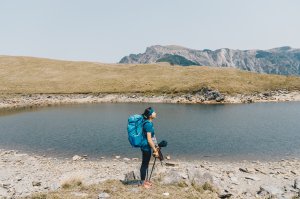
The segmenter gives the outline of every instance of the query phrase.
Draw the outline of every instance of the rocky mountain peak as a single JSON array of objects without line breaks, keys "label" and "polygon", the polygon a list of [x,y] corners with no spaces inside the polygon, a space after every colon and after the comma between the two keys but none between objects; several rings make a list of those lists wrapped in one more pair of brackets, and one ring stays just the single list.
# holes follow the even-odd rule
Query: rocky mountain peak
[{"label": "rocky mountain peak", "polygon": [[173,65],[179,65],[186,66],[191,65],[225,67],[231,67],[261,73],[288,75],[300,75],[300,49],[296,49],[289,46],[284,46],[267,50],[260,50],[256,49],[248,50],[235,50],[227,48],[223,48],[215,50],[206,49],[202,50],[197,50],[186,48],[181,46],[173,45],[161,46],[163,45],[152,45],[154,46],[147,47],[145,53],[131,54],[128,56],[123,57],[119,63],[139,63],[143,64],[148,63],[154,63],[164,61],[166,61]]}]

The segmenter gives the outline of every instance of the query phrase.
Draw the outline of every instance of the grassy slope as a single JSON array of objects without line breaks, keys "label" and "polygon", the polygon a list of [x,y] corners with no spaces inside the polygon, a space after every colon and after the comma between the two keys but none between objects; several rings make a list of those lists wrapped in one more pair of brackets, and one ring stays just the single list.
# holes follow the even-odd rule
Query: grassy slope
[{"label": "grassy slope", "polygon": [[205,86],[215,89],[228,94],[245,93],[262,92],[268,90],[286,89],[291,90],[300,90],[300,77],[290,77],[275,75],[260,74],[238,70],[230,68],[205,67],[193,66],[189,67],[173,66],[166,64],[128,65],[116,64],[105,64],[89,62],[85,62],[63,61],[39,58],[6,56],[0,56],[0,93],[4,94],[9,93],[85,93],[89,92],[96,93],[100,92],[111,93],[126,93],[131,92],[154,93],[184,93],[198,90]]}]

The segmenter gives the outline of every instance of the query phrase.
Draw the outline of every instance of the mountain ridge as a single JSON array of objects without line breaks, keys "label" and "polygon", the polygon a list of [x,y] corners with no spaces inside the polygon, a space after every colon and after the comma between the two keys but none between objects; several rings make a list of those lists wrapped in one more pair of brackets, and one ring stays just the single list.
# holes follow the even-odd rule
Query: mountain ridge
[{"label": "mountain ridge", "polygon": [[[187,63],[197,63],[195,65],[204,66],[229,67],[261,73],[285,75],[300,75],[300,49],[294,48],[287,46],[278,47],[266,50],[255,49],[243,50],[224,48],[213,50],[207,49],[197,50],[175,45],[168,45],[164,46],[160,45],[152,45],[154,46],[147,47],[145,53],[131,54],[122,58],[119,63],[134,64],[141,63],[139,64],[155,63],[162,59],[168,55],[168,59],[172,65],[181,65],[180,62]],[[171,58],[173,54],[174,59]]]}]

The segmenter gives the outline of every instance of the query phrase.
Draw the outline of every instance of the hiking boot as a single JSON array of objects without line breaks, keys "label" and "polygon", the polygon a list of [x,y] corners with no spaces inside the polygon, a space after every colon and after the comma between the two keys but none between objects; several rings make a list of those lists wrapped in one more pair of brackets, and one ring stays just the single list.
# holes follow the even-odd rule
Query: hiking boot
[{"label": "hiking boot", "polygon": [[144,183],[137,185],[140,186],[146,189],[150,189],[151,188],[151,184],[150,186],[145,180]]},{"label": "hiking boot", "polygon": [[146,184],[150,186],[152,186],[152,183],[151,182],[146,180],[145,182],[144,180],[144,184]]}]

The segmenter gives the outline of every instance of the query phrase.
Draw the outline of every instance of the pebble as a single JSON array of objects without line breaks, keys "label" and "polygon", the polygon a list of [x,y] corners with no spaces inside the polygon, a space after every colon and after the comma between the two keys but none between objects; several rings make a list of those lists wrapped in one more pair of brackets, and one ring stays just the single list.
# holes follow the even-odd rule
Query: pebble
[{"label": "pebble", "polygon": [[292,170],[293,171],[289,171],[293,174],[296,175],[298,174],[296,172]]},{"label": "pebble", "polygon": [[110,196],[108,193],[104,192],[103,192],[98,195],[98,199],[107,198],[111,197]]},{"label": "pebble", "polygon": [[72,158],[73,162],[74,161],[82,160],[83,158],[82,157],[78,155],[74,155]]},{"label": "pebble", "polygon": [[247,179],[255,181],[259,181],[261,179],[255,176],[246,176],[245,179]]},{"label": "pebble", "polygon": [[33,181],[32,184],[32,186],[41,186],[41,182],[35,181]]},{"label": "pebble", "polygon": [[168,192],[166,192],[161,195],[168,196],[170,195]]}]

